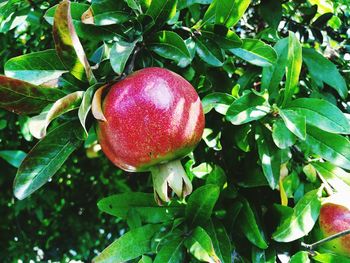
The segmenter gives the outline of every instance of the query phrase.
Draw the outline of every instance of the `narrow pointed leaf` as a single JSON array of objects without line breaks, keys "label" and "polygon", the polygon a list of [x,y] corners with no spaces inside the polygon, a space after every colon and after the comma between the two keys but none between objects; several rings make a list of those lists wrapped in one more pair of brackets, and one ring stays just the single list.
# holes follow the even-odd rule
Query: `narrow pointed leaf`
[{"label": "narrow pointed leaf", "polygon": [[112,68],[114,72],[120,75],[122,74],[125,68],[127,62],[137,42],[137,41],[130,43],[122,41],[117,41],[112,47],[110,53],[110,61]]},{"label": "narrow pointed leaf", "polygon": [[151,4],[146,13],[146,15],[148,15],[152,17],[155,23],[155,25],[160,26],[165,23],[168,19],[170,19],[175,15],[176,11],[177,0],[152,0]]},{"label": "narrow pointed leaf", "polygon": [[288,104],[287,108],[296,112],[306,118],[306,122],[310,125],[315,126],[323,130],[332,133],[350,134],[350,124],[345,116],[338,107],[325,100],[321,99],[311,98],[300,98],[295,100]]},{"label": "narrow pointed leaf", "polygon": [[273,234],[272,237],[275,241],[280,242],[291,242],[300,238],[308,234],[312,229],[318,218],[321,205],[320,197],[321,193],[320,189],[316,189],[305,194],[299,201],[294,208],[293,214],[286,219],[277,229]]},{"label": "narrow pointed leaf", "polygon": [[266,44],[260,40],[256,39],[243,39],[243,43],[241,47],[239,48],[230,49],[229,51],[233,54],[250,63],[257,66],[263,67],[267,67],[271,66],[275,63],[277,59],[277,55],[275,50],[270,46]]},{"label": "narrow pointed leaf", "polygon": [[36,116],[30,119],[29,125],[29,129],[32,135],[36,138],[40,139],[46,136],[46,132],[47,128],[52,120],[67,112],[78,108],[81,102],[83,95],[84,91],[78,91],[73,93],[69,94],[62,98],[58,100],[53,104],[47,107],[43,112]]},{"label": "narrow pointed leaf", "polygon": [[22,151],[18,150],[4,150],[0,151],[0,158],[4,159],[6,161],[14,167],[17,168],[19,167],[26,155],[26,153]]},{"label": "narrow pointed leaf", "polygon": [[0,76],[0,107],[19,114],[31,114],[40,112],[48,105],[54,102],[65,95],[61,90],[50,88],[38,86],[20,80],[9,78],[4,76]]},{"label": "narrow pointed leaf", "polygon": [[305,145],[311,150],[311,152],[334,164],[346,169],[350,169],[350,143],[347,138],[340,135],[336,134],[329,133],[312,126],[307,126],[307,136],[305,141]]},{"label": "narrow pointed leaf", "polygon": [[151,244],[153,236],[160,230],[161,226],[159,225],[153,225],[149,224],[132,230],[128,232],[114,242],[106,248],[96,257],[91,261],[94,263],[106,263],[110,262],[119,263],[125,262],[136,258],[142,255],[147,253],[152,252]]},{"label": "narrow pointed leaf", "polygon": [[43,185],[55,174],[73,151],[77,149],[82,142],[83,136],[82,130],[77,122],[67,122],[54,129],[43,139],[36,144],[23,161],[17,172],[14,184],[14,193],[17,198],[21,200],[25,198],[41,187]]},{"label": "narrow pointed leaf", "polygon": [[218,2],[217,0],[216,11],[216,15],[215,13],[216,19],[216,24],[222,24],[229,28],[237,23],[243,15],[248,7],[251,1],[252,0],[219,0]]},{"label": "narrow pointed leaf", "polygon": [[209,112],[214,108],[218,113],[225,115],[229,107],[233,102],[234,101],[234,97],[226,93],[214,92],[204,97],[202,100],[203,109],[205,114]]},{"label": "narrow pointed leaf", "polygon": [[306,117],[292,110],[284,109],[279,111],[279,113],[285,124],[288,129],[298,137],[302,140],[305,140],[306,136]]},{"label": "narrow pointed leaf", "polygon": [[92,84],[95,82],[95,79],[88,61],[82,46],[80,42],[74,27],[71,15],[70,1],[66,0],[63,0],[57,7],[55,12],[53,28],[53,35],[55,43],[56,50],[58,55],[65,66],[75,77],[81,80],[85,78]]},{"label": "narrow pointed leaf", "polygon": [[7,61],[4,67],[6,76],[26,81],[32,84],[37,85],[43,84],[58,79],[63,73],[67,71],[65,67],[62,63],[57,54],[55,50],[46,50],[44,51],[36,52],[15,57]]},{"label": "narrow pointed leaf", "polygon": [[96,84],[88,88],[84,94],[81,105],[80,106],[78,111],[78,115],[80,122],[86,133],[87,134],[88,134],[86,126],[86,120],[89,113],[91,109],[92,105],[93,96],[95,91],[99,86],[100,85]]},{"label": "narrow pointed leaf", "polygon": [[301,45],[293,32],[289,32],[288,45],[288,53],[286,73],[286,79],[285,88],[284,92],[282,105],[284,105],[288,103],[291,99],[294,94],[299,81],[299,77],[301,69],[302,63],[302,49]]},{"label": "narrow pointed leaf", "polygon": [[213,40],[206,38],[201,37],[196,39],[196,52],[201,59],[210,65],[214,67],[218,67],[222,66],[224,61],[224,57],[223,53],[221,49]]},{"label": "narrow pointed leaf", "polygon": [[183,257],[183,239],[181,238],[177,238],[165,244],[164,245],[157,254],[153,262],[156,263],[162,263],[166,262],[171,263],[176,263],[181,262],[181,261]]}]

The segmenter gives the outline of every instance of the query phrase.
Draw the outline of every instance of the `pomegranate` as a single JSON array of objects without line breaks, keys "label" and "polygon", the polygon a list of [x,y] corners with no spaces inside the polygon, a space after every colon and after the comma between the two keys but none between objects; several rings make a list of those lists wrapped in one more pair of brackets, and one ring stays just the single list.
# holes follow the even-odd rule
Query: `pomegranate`
[{"label": "pomegranate", "polygon": [[181,164],[180,159],[192,151],[201,139],[205,121],[201,102],[193,86],[179,75],[166,69],[153,67],[140,70],[135,72],[111,87],[103,101],[102,110],[106,121],[99,121],[97,135],[103,151],[110,160],[118,167],[126,171],[133,172],[151,171],[153,180],[155,197],[158,202],[163,201],[167,202],[170,200],[169,193],[171,188],[173,192],[180,197],[184,197],[192,192],[192,186]]},{"label": "pomegranate", "polygon": [[[319,221],[322,233],[326,237],[350,229],[350,193],[340,193],[342,192],[331,195],[323,204],[321,208]],[[333,240],[326,243],[324,247],[332,251],[345,256],[350,256],[350,235],[346,235]]]}]

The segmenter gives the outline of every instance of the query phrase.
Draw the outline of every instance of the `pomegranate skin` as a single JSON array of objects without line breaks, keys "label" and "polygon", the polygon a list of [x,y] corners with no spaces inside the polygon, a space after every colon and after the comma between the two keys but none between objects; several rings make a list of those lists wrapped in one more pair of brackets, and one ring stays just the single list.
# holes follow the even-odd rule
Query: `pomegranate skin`
[{"label": "pomegranate skin", "polygon": [[205,123],[201,101],[192,85],[179,75],[166,69],[155,68],[146,68],[135,72],[111,87],[103,102],[102,108],[106,121],[99,123],[97,131],[98,139],[104,153],[115,165],[126,171],[147,171],[154,165],[181,158],[193,150],[200,140],[202,135]]},{"label": "pomegranate skin", "polygon": [[[330,197],[330,200],[323,204],[321,208],[319,221],[322,233],[326,237],[350,229],[350,205],[343,202],[349,202],[349,195],[342,195],[337,193]],[[350,235],[346,235],[341,237],[325,243],[324,247],[332,251],[345,256],[350,256]]]}]

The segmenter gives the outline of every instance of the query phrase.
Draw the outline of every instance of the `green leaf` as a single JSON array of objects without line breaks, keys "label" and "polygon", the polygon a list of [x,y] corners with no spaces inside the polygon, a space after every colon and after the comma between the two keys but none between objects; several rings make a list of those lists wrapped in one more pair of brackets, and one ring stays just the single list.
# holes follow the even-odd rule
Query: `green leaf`
[{"label": "green leaf", "polygon": [[210,237],[212,241],[213,247],[219,259],[224,263],[228,263],[232,262],[231,255],[232,248],[231,247],[231,242],[226,230],[224,226],[218,221],[216,221],[208,220],[206,223],[204,228]]},{"label": "green leaf", "polygon": [[332,253],[317,253],[316,251],[316,255],[312,257],[316,262],[329,263],[335,263],[339,262],[344,263],[350,263],[350,258],[348,257],[347,257]]},{"label": "green leaf", "polygon": [[305,116],[301,115],[298,113],[294,111],[285,109],[280,109],[279,113],[285,124],[288,129],[298,137],[302,140],[305,140],[306,136],[306,120]]},{"label": "green leaf", "polygon": [[227,177],[224,170],[219,166],[217,165],[216,164],[210,173],[209,173],[207,178],[206,180],[206,184],[212,184],[216,185],[220,187],[222,190],[227,181]]},{"label": "green leaf", "polygon": [[300,98],[293,101],[287,105],[287,109],[293,110],[299,114],[306,117],[306,122],[310,125],[315,126],[323,130],[331,133],[335,133],[350,134],[350,126],[349,122],[345,116],[338,107],[325,100],[321,99],[311,98]]},{"label": "green leaf", "polygon": [[275,99],[278,95],[280,82],[281,82],[285,73],[285,69],[287,64],[288,52],[288,38],[280,39],[280,40],[275,44],[274,48],[277,54],[278,58],[275,64],[274,64],[269,67],[264,67],[262,73],[262,85],[261,83],[262,90],[269,90],[269,96]]},{"label": "green leaf", "polygon": [[350,174],[344,170],[327,162],[313,162],[312,165],[316,170],[319,174],[321,176],[338,192],[343,192],[341,191],[350,192]]},{"label": "green leaf", "polygon": [[293,210],[293,214],[286,219],[277,229],[273,234],[272,237],[275,241],[280,242],[291,242],[307,235],[312,229],[317,220],[321,206],[320,196],[322,189],[317,189],[309,192],[304,195],[299,201],[296,205]]},{"label": "green leaf", "polygon": [[177,33],[170,31],[164,31],[166,30],[155,33],[152,39],[149,44],[149,48],[156,53],[161,56],[165,58],[170,59],[176,62],[179,67],[185,67],[189,65],[192,59],[189,51],[184,41]]},{"label": "green leaf", "polygon": [[192,225],[199,225],[209,219],[212,213],[212,211],[219,197],[220,189],[217,185],[208,184],[198,188],[190,195],[186,208],[186,217],[188,218]]},{"label": "green leaf", "polygon": [[67,0],[63,0],[56,9],[54,18],[53,31],[53,39],[54,37],[56,51],[62,62],[65,66],[65,68],[69,70],[77,79],[82,80],[86,77],[90,84],[94,84],[96,81],[82,46],[76,33],[73,23],[71,15],[70,2]]},{"label": "green leaf", "polygon": [[253,211],[250,205],[246,199],[242,199],[241,202],[243,206],[238,216],[238,226],[249,241],[256,246],[262,249],[266,249],[269,245],[267,244],[260,225],[258,224]]},{"label": "green leaf", "polygon": [[350,169],[350,143],[348,139],[340,135],[336,134],[332,134],[321,130],[315,127],[311,126],[307,126],[307,138],[306,136],[305,144],[313,153],[318,155],[324,159],[334,164],[346,169]]},{"label": "green leaf", "polygon": [[31,114],[40,112],[44,108],[49,104],[54,102],[65,95],[63,92],[57,89],[50,88],[38,86],[20,80],[9,78],[4,76],[0,76],[0,107],[19,114]]},{"label": "green leaf", "polygon": [[280,1],[268,0],[262,0],[260,4],[259,9],[260,13],[263,18],[269,25],[271,27],[276,30],[278,30],[277,29],[282,17],[282,4]]},{"label": "green leaf", "polygon": [[299,82],[299,77],[301,69],[302,63],[302,49],[301,45],[293,32],[289,32],[288,45],[288,53],[286,73],[286,79],[285,88],[283,96],[283,100],[282,105],[284,105],[288,103],[291,99],[294,94]]},{"label": "green leaf", "polygon": [[239,48],[230,49],[229,51],[235,55],[248,62],[254,65],[262,67],[267,67],[271,66],[275,63],[277,59],[277,55],[275,50],[270,46],[266,44],[260,40],[256,39],[243,39],[243,43],[241,47]]},{"label": "green leaf", "polygon": [[213,108],[219,113],[223,115],[225,115],[229,107],[233,102],[234,101],[234,97],[226,93],[225,93],[216,92],[209,94],[202,99],[202,103],[203,109],[205,114],[209,113]]},{"label": "green leaf", "polygon": [[182,10],[183,9],[191,6],[195,4],[201,4],[205,5],[209,4],[214,0],[179,0],[178,3],[177,8],[178,10]]},{"label": "green leaf", "polygon": [[154,263],[162,263],[166,262],[171,263],[175,263],[182,262],[183,246],[183,239],[181,238],[177,238],[165,244],[164,245],[157,254],[154,260]]},{"label": "green leaf", "polygon": [[303,48],[302,52],[303,54],[303,59],[308,69],[311,76],[316,82],[318,86],[323,87],[323,82],[327,84],[336,90],[340,96],[344,99],[348,96],[348,90],[344,79],[339,72],[336,66],[322,55],[312,48]]},{"label": "green leaf", "polygon": [[31,134],[36,138],[40,139],[46,136],[46,132],[47,128],[52,120],[67,112],[78,108],[81,102],[84,92],[82,91],[78,91],[73,93],[69,94],[62,98],[58,100],[53,104],[45,108],[43,112],[36,116],[31,118],[29,122],[29,129]]},{"label": "green leaf", "polygon": [[14,167],[17,168],[19,167],[26,155],[26,153],[22,151],[18,150],[4,150],[0,151],[0,158],[4,159],[7,162]]},{"label": "green leaf", "polygon": [[273,123],[272,136],[273,140],[277,146],[281,149],[285,149],[295,144],[296,140],[296,137],[286,126],[282,119],[278,119]]},{"label": "green leaf", "polygon": [[241,47],[243,42],[235,32],[231,30],[227,30],[227,32],[223,33],[221,33],[215,32],[215,27],[211,26],[207,26],[200,30],[203,37],[210,39],[217,43],[220,47],[221,48],[225,49],[229,49]]},{"label": "green leaf", "polygon": [[152,17],[156,25],[159,27],[164,24],[167,20],[171,19],[176,13],[176,10],[177,0],[152,0],[151,4],[149,8],[146,13],[146,15],[148,15]]},{"label": "green leaf", "polygon": [[274,249],[270,249],[264,250],[258,248],[254,246],[252,248],[252,263],[275,263],[276,261],[276,253]]},{"label": "green leaf", "polygon": [[216,24],[222,24],[229,28],[237,23],[243,15],[248,7],[251,1],[252,0],[219,0],[221,1],[217,1],[216,8],[216,14],[215,12],[216,20]]},{"label": "green leaf", "polygon": [[269,113],[270,107],[265,97],[261,95],[257,95],[256,93],[252,92],[248,92],[233,102],[228,109],[226,115],[226,119],[235,125],[239,125],[247,123],[252,121],[261,119]]},{"label": "green leaf", "polygon": [[152,263],[153,262],[151,257],[143,255],[142,255],[141,259],[137,262],[140,263]]},{"label": "green leaf", "polygon": [[72,152],[78,148],[82,142],[83,136],[82,130],[77,122],[71,121],[63,124],[48,133],[46,137],[37,143],[31,151],[27,155],[18,169],[14,183],[14,195],[21,200],[25,198],[41,187],[43,185],[56,173]]},{"label": "green leaf", "polygon": [[276,189],[278,185],[280,174],[281,156],[280,152],[277,147],[275,147],[272,141],[271,137],[266,128],[257,125],[256,130],[255,138],[257,143],[258,148],[258,152],[263,172],[269,184],[272,189]]},{"label": "green leaf", "polygon": [[[89,5],[87,4],[80,3],[74,2],[73,1],[70,5],[71,13],[71,17],[76,26],[77,24],[77,22],[81,22],[81,18],[83,14],[87,9],[88,11]],[[58,4],[52,7],[47,10],[44,16],[44,19],[51,25],[53,25],[54,21],[54,17]]]},{"label": "green leaf", "polygon": [[196,52],[200,58],[211,66],[216,67],[220,67],[223,65],[224,59],[224,55],[220,47],[212,40],[207,38],[201,37],[200,38],[196,38]]},{"label": "green leaf", "polygon": [[65,67],[60,60],[55,50],[46,50],[44,51],[31,53],[13,58],[7,61],[4,67],[6,76],[26,81],[32,84],[37,85],[48,83],[57,80],[63,73],[67,71]]},{"label": "green leaf", "polygon": [[194,257],[201,261],[210,262],[219,262],[219,259],[215,252],[212,242],[211,238],[208,234],[202,227],[198,226],[194,230],[189,237],[185,240],[185,244],[186,246]]},{"label": "green leaf", "polygon": [[135,210],[140,216],[142,221],[149,223],[156,223],[163,222],[171,220],[176,216],[183,214],[184,208],[175,204],[168,206],[158,206],[154,199],[153,193],[151,194],[132,192],[134,193],[127,193],[109,196],[99,201],[97,205],[98,205],[99,210],[109,214],[123,219],[127,219],[128,213],[130,209]]},{"label": "green leaf", "polygon": [[125,68],[127,62],[134,49],[136,44],[139,41],[137,41],[130,43],[122,41],[118,41],[113,44],[113,45],[110,52],[110,61],[112,68],[114,72],[120,75],[122,74]]},{"label": "green leaf", "polygon": [[94,263],[105,263],[110,262],[119,263],[125,262],[129,260],[134,259],[144,254],[152,251],[151,244],[153,237],[156,233],[160,231],[161,225],[153,225],[149,224],[132,230],[128,232],[114,242],[106,248],[96,257],[91,261]]},{"label": "green leaf", "polygon": [[96,84],[87,89],[84,94],[81,104],[78,111],[78,116],[81,124],[84,129],[86,134],[88,134],[86,126],[86,120],[89,113],[91,109],[92,105],[93,96],[95,92],[96,89],[102,85]]},{"label": "green leaf", "polygon": [[309,258],[309,253],[305,251],[300,251],[298,252],[291,257],[290,262],[291,263],[309,263],[311,262]]}]

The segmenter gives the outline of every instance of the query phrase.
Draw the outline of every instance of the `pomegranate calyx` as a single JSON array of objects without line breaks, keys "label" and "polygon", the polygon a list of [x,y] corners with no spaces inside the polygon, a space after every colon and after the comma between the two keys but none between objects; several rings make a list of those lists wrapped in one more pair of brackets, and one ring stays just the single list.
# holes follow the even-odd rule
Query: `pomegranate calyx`
[{"label": "pomegranate calyx", "polygon": [[184,198],[192,192],[192,185],[182,165],[180,160],[174,160],[169,162],[161,164],[156,165],[151,168],[154,190],[154,194],[156,202],[161,205],[164,202],[169,202],[171,198],[170,197],[171,192],[173,192],[180,198]]}]

